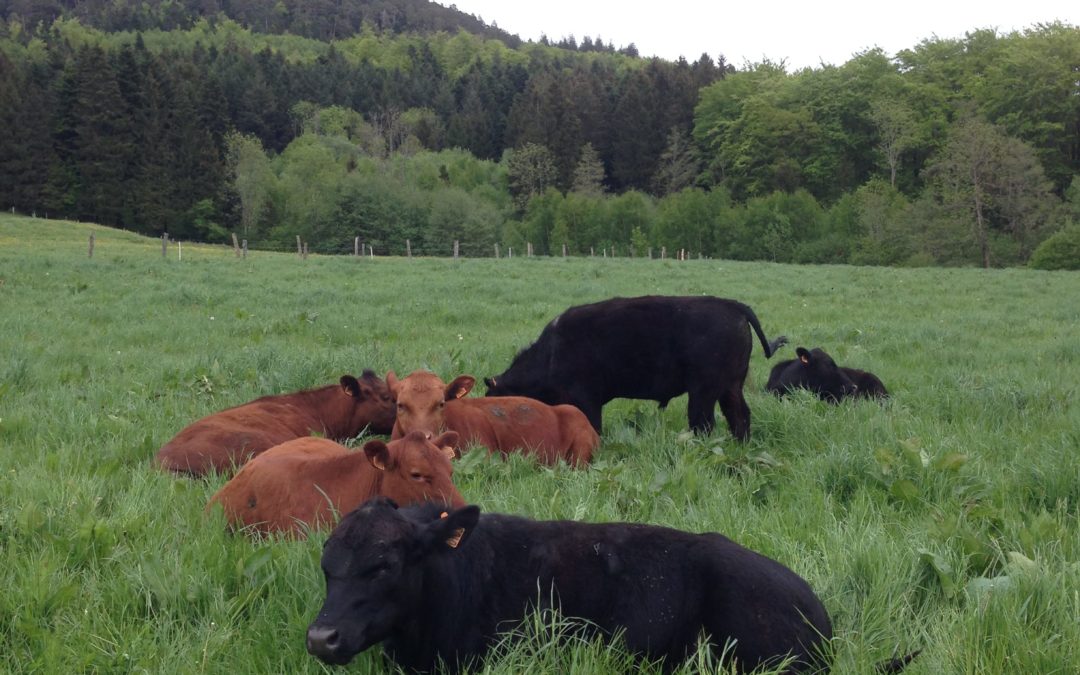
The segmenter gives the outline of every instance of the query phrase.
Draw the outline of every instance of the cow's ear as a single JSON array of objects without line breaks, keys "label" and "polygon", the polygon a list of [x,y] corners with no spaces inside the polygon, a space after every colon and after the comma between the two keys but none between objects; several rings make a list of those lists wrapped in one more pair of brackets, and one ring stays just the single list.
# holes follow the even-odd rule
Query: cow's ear
[{"label": "cow's ear", "polygon": [[423,533],[423,541],[425,549],[429,551],[455,549],[461,546],[475,528],[479,518],[480,510],[478,506],[472,505],[459,509],[447,512],[439,519],[428,524]]},{"label": "cow's ear", "polygon": [[361,401],[371,397],[373,392],[368,383],[359,381],[351,375],[345,375],[340,378],[340,384],[344,392],[348,395]]},{"label": "cow's ear", "polygon": [[388,390],[392,398],[396,399],[398,394],[400,383],[393,370],[388,370],[385,380]]},{"label": "cow's ear", "polygon": [[381,471],[386,471],[392,466],[392,458],[388,446],[383,441],[376,439],[367,442],[363,447],[365,455],[372,466]]},{"label": "cow's ear", "polygon": [[461,375],[453,380],[446,388],[445,393],[445,400],[459,399],[467,395],[474,386],[476,381],[474,377],[469,375]]},{"label": "cow's ear", "polygon": [[811,356],[810,352],[803,347],[798,347],[796,350],[799,360],[804,364],[809,364],[811,360]]},{"label": "cow's ear", "polygon": [[446,431],[437,438],[431,441],[435,446],[439,447],[450,460],[459,459],[461,455],[457,447],[460,437],[457,431]]}]

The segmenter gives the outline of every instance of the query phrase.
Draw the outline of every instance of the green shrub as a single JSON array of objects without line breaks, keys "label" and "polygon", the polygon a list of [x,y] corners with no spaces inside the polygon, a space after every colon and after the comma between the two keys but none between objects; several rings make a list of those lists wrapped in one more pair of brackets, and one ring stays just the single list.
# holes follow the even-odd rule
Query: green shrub
[{"label": "green shrub", "polygon": [[1070,224],[1041,243],[1034,251],[1029,261],[1029,266],[1037,269],[1050,270],[1080,270],[1080,225]]}]

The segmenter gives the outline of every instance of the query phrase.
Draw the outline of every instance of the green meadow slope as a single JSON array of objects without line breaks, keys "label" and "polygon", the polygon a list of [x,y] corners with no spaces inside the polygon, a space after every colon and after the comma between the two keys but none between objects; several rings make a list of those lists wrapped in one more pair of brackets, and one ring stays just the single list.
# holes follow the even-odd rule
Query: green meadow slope
[{"label": "green meadow slope", "polygon": [[[708,439],[686,434],[685,396],[660,412],[652,402],[618,401],[606,407],[603,444],[589,470],[541,467],[519,456],[504,462],[474,450],[456,464],[455,480],[465,497],[487,509],[544,518],[640,521],[722,533],[791,567],[811,582],[836,624],[836,673],[862,673],[897,651],[924,648],[909,673],[1080,673],[1080,274],[1020,270],[811,267],[715,260],[350,258],[254,253],[242,261],[223,247],[172,246],[163,260],[160,241],[82,224],[0,216],[0,672],[304,673],[327,670],[304,650],[304,630],[322,602],[321,534],[308,541],[254,540],[225,533],[221,513],[204,514],[205,501],[224,481],[175,479],[151,467],[155,450],[193,419],[259,396],[329,383],[345,372],[430,369],[442,376],[497,374],[562,309],[616,295],[709,294],[739,299],[753,306],[770,338],[786,333],[794,346],[823,347],[840,363],[877,372],[894,396],[885,405],[863,402],[829,406],[805,394],[777,400],[762,391],[771,364],[756,345],[746,389],[754,420],[750,443],[735,444],[722,426]],[[538,616],[523,629],[530,639],[503,647],[480,671],[607,673],[627,667],[627,655],[593,643],[555,649],[556,622]],[[385,672],[378,650],[360,656],[345,673]],[[718,668],[702,654],[685,671]],[[90,231],[97,239],[93,259],[86,255]],[[775,358],[792,358],[791,345]]]}]

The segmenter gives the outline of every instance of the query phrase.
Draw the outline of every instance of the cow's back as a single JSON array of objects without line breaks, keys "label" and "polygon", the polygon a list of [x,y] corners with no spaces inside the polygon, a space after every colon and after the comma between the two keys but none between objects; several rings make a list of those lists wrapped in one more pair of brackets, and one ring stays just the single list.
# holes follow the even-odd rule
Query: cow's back
[{"label": "cow's back", "polygon": [[310,433],[318,424],[316,416],[311,412],[290,402],[285,396],[260,399],[211,414],[187,426],[161,448],[154,459],[161,468],[178,473],[200,476],[212,471],[228,472],[245,463],[252,457],[278,444]]},{"label": "cow's back", "polygon": [[305,437],[290,440],[269,449],[250,460],[211,498],[209,505],[221,503],[230,524],[236,527],[248,527],[261,532],[282,531],[300,533],[306,526],[334,523],[336,515],[352,509],[369,496],[351,474],[342,474],[327,467],[328,460],[349,455],[351,451],[338,443],[318,437]]},{"label": "cow's back", "polygon": [[875,374],[864,370],[844,367],[842,368],[849,377],[858,387],[857,396],[865,398],[873,398],[884,399],[889,397],[888,391],[882,381]]},{"label": "cow's back", "polygon": [[445,410],[446,428],[460,433],[464,444],[475,443],[504,454],[518,449],[536,455],[541,462],[552,465],[561,459],[575,466],[588,464],[600,438],[577,407],[566,405],[551,406],[531,398],[510,396],[490,398],[463,398],[447,402]]},{"label": "cow's back", "polygon": [[751,347],[747,320],[738,303],[723,298],[646,296],[639,298],[619,298],[569,309],[551,326],[551,363],[557,379],[576,382],[587,379],[591,388],[601,392],[604,402],[616,397],[660,400],[664,402],[686,392],[700,380],[722,378],[745,371]]},{"label": "cow's back", "polygon": [[766,385],[766,391],[782,395],[787,392],[789,386],[795,386],[798,381],[798,375],[796,365],[798,359],[789,359],[776,363],[771,369]]},{"label": "cow's back", "polygon": [[535,451],[543,462],[552,463],[561,455],[561,439],[559,433],[559,420],[551,406],[525,397],[503,397],[499,398],[465,398],[448,401],[445,408],[446,429],[458,432],[461,436],[463,444],[474,443],[505,454],[520,449]]},{"label": "cow's back", "polygon": [[824,606],[804,580],[780,563],[748,549],[717,533],[695,534],[663,527],[630,523],[589,524],[570,521],[553,521],[536,538],[538,545],[529,555],[542,561],[536,570],[543,588],[550,584],[556,589],[564,615],[587,619],[611,634],[621,631],[630,649],[677,663],[691,654],[702,631],[721,640],[729,638],[735,640],[735,655],[744,665],[757,666],[761,655],[792,654],[805,664],[816,662],[814,646],[831,637],[831,624]]}]

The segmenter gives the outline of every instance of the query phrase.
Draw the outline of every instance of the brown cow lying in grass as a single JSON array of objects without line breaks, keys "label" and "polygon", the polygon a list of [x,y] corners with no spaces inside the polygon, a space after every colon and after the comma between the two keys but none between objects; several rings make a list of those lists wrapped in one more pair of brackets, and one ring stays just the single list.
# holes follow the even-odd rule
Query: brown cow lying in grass
[{"label": "brown cow lying in grass", "polygon": [[475,377],[463,374],[447,385],[435,374],[425,371],[416,371],[400,381],[391,370],[386,377],[387,386],[397,403],[397,414],[391,438],[399,438],[410,431],[419,430],[437,433],[445,429],[459,432],[463,444],[479,444],[504,455],[516,449],[534,455],[545,464],[554,464],[561,458],[575,467],[589,463],[599,442],[599,436],[581,411],[570,405],[551,406],[531,398],[513,396],[494,398],[465,398],[475,383]]},{"label": "brown cow lying in grass", "polygon": [[231,472],[251,458],[280,443],[316,433],[328,438],[341,439],[354,437],[366,428],[377,434],[390,434],[394,421],[394,403],[384,382],[368,369],[358,379],[350,375],[341,376],[339,384],[286,394],[269,396],[212,414],[188,425],[158,451],[155,462],[163,469],[195,477],[203,476],[210,471]]},{"label": "brown cow lying in grass", "polygon": [[456,508],[466,504],[451,480],[452,470],[450,459],[458,455],[454,447],[458,441],[458,434],[450,431],[432,440],[428,434],[416,431],[388,444],[380,440],[370,440],[361,451],[352,451],[336,442],[316,437],[294,439],[270,449],[250,461],[210,499],[207,509],[220,502],[231,526],[262,533],[281,532],[302,536],[308,528],[334,525],[342,516],[372,497],[384,496],[403,506],[424,501],[442,502]]}]

